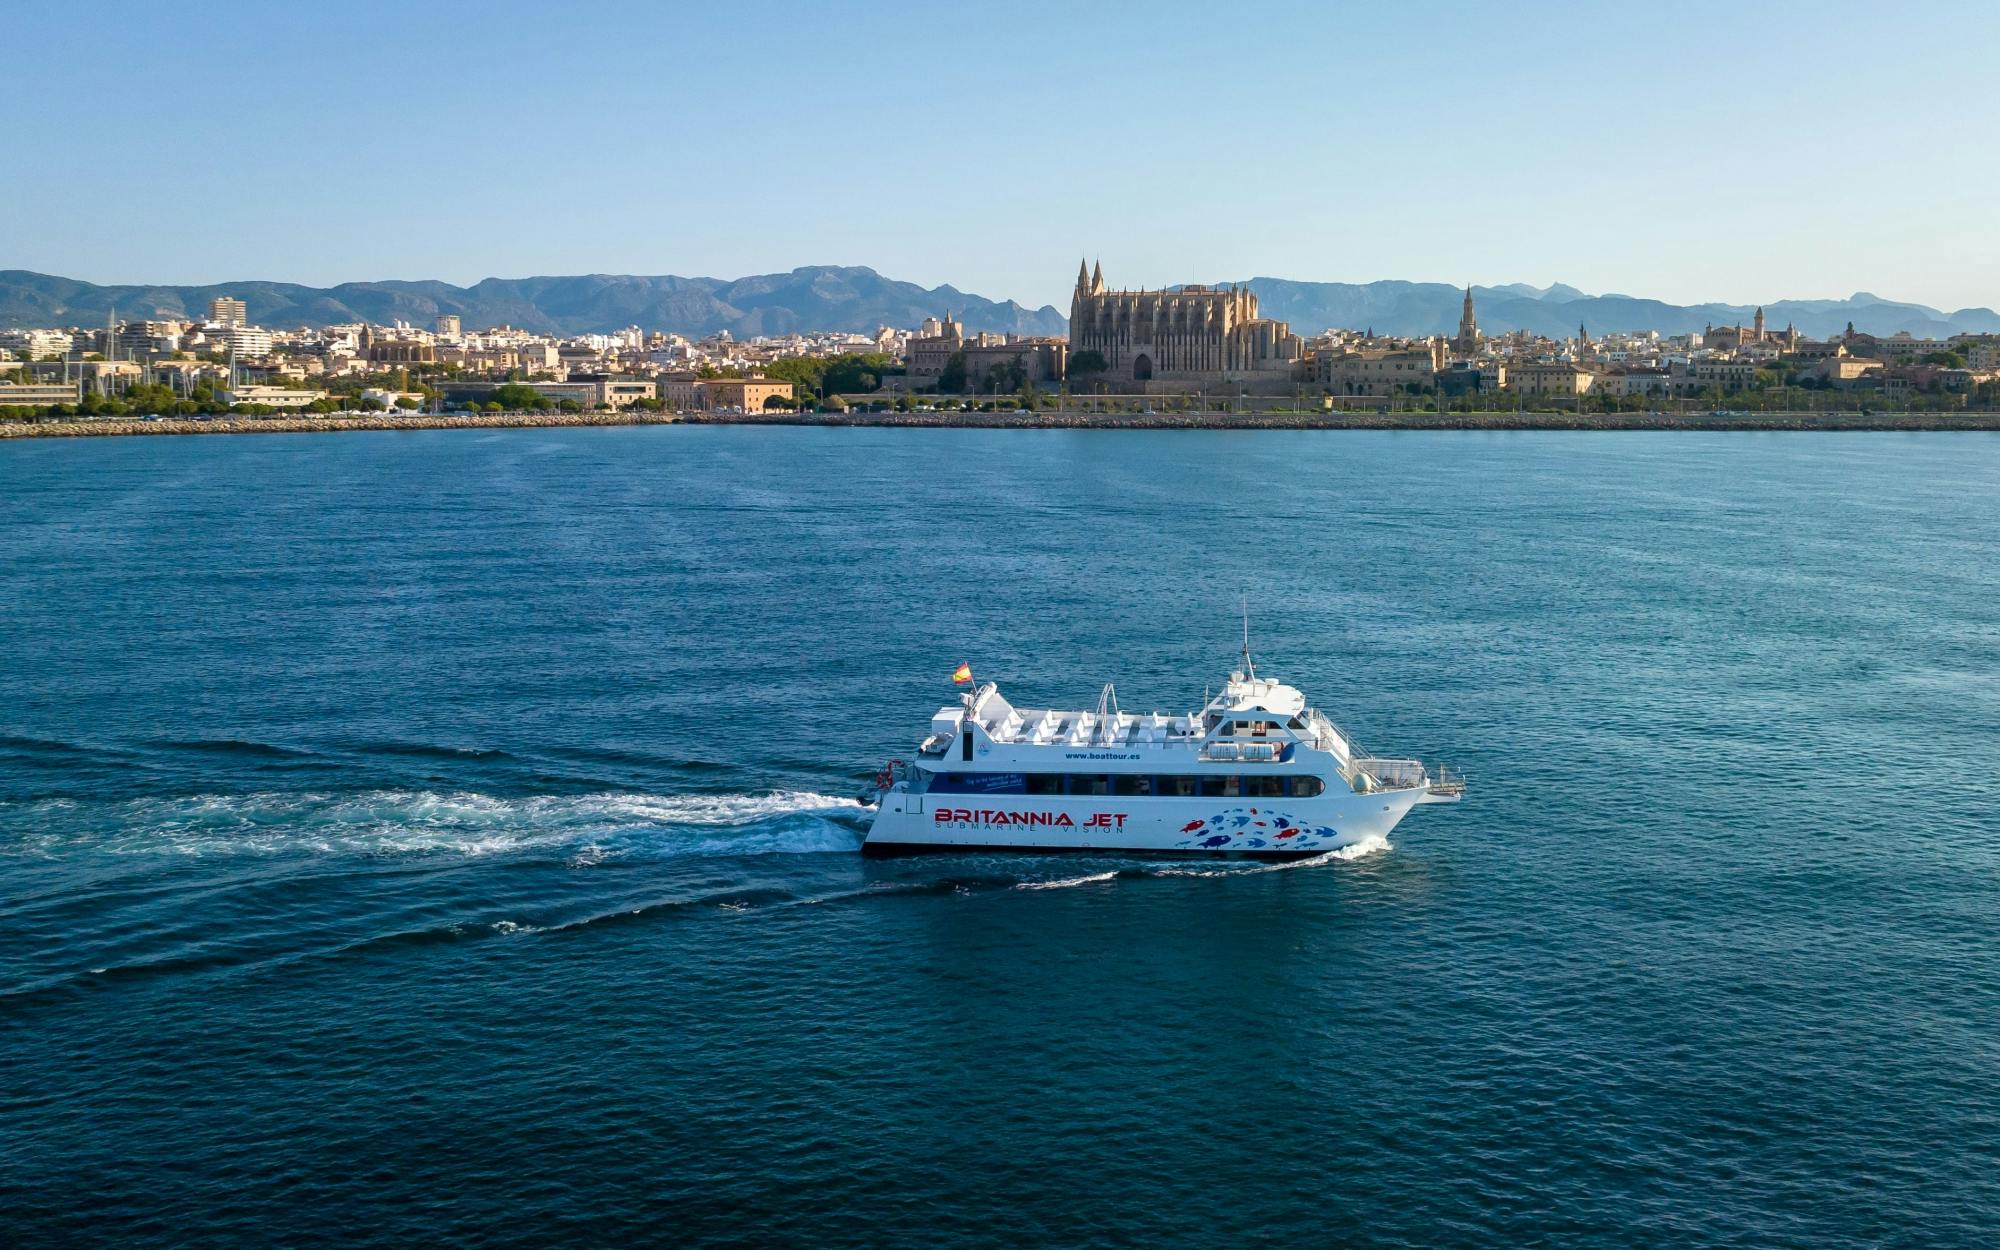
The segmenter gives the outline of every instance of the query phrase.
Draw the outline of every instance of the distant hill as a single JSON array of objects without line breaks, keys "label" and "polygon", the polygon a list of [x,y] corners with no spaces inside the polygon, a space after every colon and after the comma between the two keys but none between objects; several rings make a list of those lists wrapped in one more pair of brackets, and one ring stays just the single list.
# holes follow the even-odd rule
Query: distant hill
[{"label": "distant hill", "polygon": [[[1511,283],[1500,287],[1474,287],[1475,311],[1482,331],[1490,334],[1522,329],[1556,338],[1574,333],[1580,324],[1593,332],[1655,330],[1668,335],[1700,330],[1707,324],[1750,323],[1755,306],[1716,303],[1684,306],[1618,294],[1590,295],[1560,283],[1544,289]],[[1262,315],[1288,321],[1295,332],[1310,335],[1329,328],[1375,329],[1380,334],[1411,336],[1456,332],[1464,289],[1443,284],[1381,281],[1364,284],[1301,282],[1260,276],[1247,282],[1259,297]],[[1776,301],[1765,306],[1767,325],[1776,330],[1793,323],[1802,333],[1819,339],[1842,332],[1850,320],[1859,331],[1884,335],[1906,330],[1919,337],[1942,337],[1955,333],[2000,333],[2000,315],[1984,307],[1945,312],[1924,305],[1895,302],[1862,291],[1844,300]]]},{"label": "distant hill", "polygon": [[[199,286],[104,286],[24,271],[0,271],[0,327],[98,325],[115,308],[120,317],[200,317],[217,294],[246,299],[253,323],[276,328],[355,322],[430,324],[440,313],[458,314],[470,329],[503,324],[554,334],[609,332],[631,325],[698,336],[726,330],[740,338],[810,330],[871,332],[879,326],[910,327],[950,311],[970,329],[1035,335],[1064,333],[1066,314],[1051,305],[1032,310],[1012,301],[996,302],[947,285],[929,289],[884,277],[867,267],[810,266],[783,273],[733,279],[603,275],[487,279],[469,288],[433,281],[357,282],[323,289],[261,280]],[[1543,287],[1519,283],[1474,289],[1477,319],[1488,334],[1523,329],[1550,336],[1617,330],[1697,331],[1707,324],[1749,323],[1753,307],[1718,303],[1684,306],[1619,294],[1590,295],[1561,283]],[[1369,329],[1396,336],[1454,332],[1464,290],[1449,285],[1388,280],[1361,284],[1305,282],[1259,276],[1249,280],[1265,315],[1288,321],[1302,335],[1330,328]],[[2000,314],[1983,307],[1948,312],[1860,292],[1844,300],[1777,301],[1766,306],[1767,323],[1775,330],[1791,323],[1808,336],[1823,337],[1841,332],[1850,320],[1862,332],[1940,337],[1958,332],[2000,332]]]},{"label": "distant hill", "polygon": [[505,324],[547,334],[612,332],[630,325],[701,336],[726,330],[740,338],[811,330],[871,333],[880,326],[910,327],[949,311],[971,330],[1043,335],[1064,333],[1066,316],[1051,306],[1031,311],[1012,301],[996,302],[946,286],[929,289],[886,278],[865,267],[816,266],[737,279],[598,275],[485,280],[468,288],[435,281],[356,282],[323,289],[261,280],[199,286],[104,286],[24,271],[0,271],[0,327],[100,325],[114,308],[121,318],[204,317],[211,298],[223,295],[244,299],[253,323],[278,328],[358,322],[389,324],[399,320],[427,327],[439,314],[458,314],[470,329]]}]

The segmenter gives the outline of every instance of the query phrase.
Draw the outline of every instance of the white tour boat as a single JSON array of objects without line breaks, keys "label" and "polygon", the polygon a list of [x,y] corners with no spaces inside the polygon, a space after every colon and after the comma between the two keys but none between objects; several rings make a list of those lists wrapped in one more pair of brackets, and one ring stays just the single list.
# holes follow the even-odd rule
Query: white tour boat
[{"label": "white tour boat", "polygon": [[[1243,668],[1199,711],[1183,715],[1123,713],[1107,684],[1095,713],[1014,708],[992,683],[978,684],[957,705],[940,708],[914,760],[891,760],[862,801],[877,808],[863,850],[874,854],[950,850],[1084,850],[1296,856],[1320,854],[1388,834],[1415,805],[1459,801],[1465,784],[1441,766],[1434,777],[1420,761],[1367,756],[1289,684],[1257,678],[1246,641]],[[969,683],[969,668],[955,675]]]}]

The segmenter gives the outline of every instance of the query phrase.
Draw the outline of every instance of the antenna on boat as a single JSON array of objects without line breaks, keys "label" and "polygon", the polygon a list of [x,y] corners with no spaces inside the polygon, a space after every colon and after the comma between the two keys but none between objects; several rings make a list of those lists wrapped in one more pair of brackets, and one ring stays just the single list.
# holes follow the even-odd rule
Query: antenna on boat
[{"label": "antenna on boat", "polygon": [[1252,660],[1249,639],[1249,616],[1247,604],[1247,592],[1242,596],[1243,628],[1243,646],[1242,650],[1246,677],[1254,681],[1256,676]]}]

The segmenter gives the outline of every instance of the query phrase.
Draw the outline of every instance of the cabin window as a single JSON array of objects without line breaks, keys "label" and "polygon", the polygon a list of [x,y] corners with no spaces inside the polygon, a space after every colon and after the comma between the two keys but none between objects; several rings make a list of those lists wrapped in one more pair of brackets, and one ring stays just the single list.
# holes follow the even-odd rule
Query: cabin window
[{"label": "cabin window", "polygon": [[939,775],[932,787],[934,791],[948,793],[1018,794],[1026,792],[1027,777],[1021,774],[948,773]]},{"label": "cabin window", "polygon": [[1295,797],[1316,797],[1323,793],[1324,787],[1323,783],[1318,777],[1300,776],[1292,779],[1291,786],[1291,794]]},{"label": "cabin window", "polygon": [[1283,792],[1283,779],[1274,775],[1255,775],[1243,778],[1243,791],[1245,795],[1253,797],[1279,797]]},{"label": "cabin window", "polygon": [[1030,774],[1026,776],[1025,793],[1033,795],[1058,795],[1063,793],[1063,777],[1059,774]]},{"label": "cabin window", "polygon": [[1195,777],[1181,775],[1179,776],[1160,776],[1155,779],[1155,794],[1165,797],[1193,797],[1196,792]]},{"label": "cabin window", "polygon": [[1122,796],[1150,796],[1152,792],[1152,780],[1150,776],[1121,774],[1113,777],[1113,793]]},{"label": "cabin window", "polygon": [[1074,774],[1069,777],[1068,793],[1075,795],[1103,795],[1109,792],[1108,778],[1103,774],[1095,775]]}]

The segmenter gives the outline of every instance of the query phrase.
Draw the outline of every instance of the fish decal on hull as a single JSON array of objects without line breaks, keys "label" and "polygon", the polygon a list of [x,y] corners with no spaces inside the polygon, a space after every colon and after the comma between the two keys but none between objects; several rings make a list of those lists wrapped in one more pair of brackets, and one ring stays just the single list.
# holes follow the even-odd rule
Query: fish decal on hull
[{"label": "fish decal on hull", "polygon": [[[1237,847],[1248,849],[1282,848],[1288,850],[1318,849],[1329,840],[1339,838],[1339,831],[1329,826],[1312,826],[1295,823],[1288,817],[1256,809],[1229,809],[1187,824],[1180,831],[1187,836],[1176,843],[1181,848],[1211,850]],[[1252,819],[1260,815],[1266,819]]]}]

